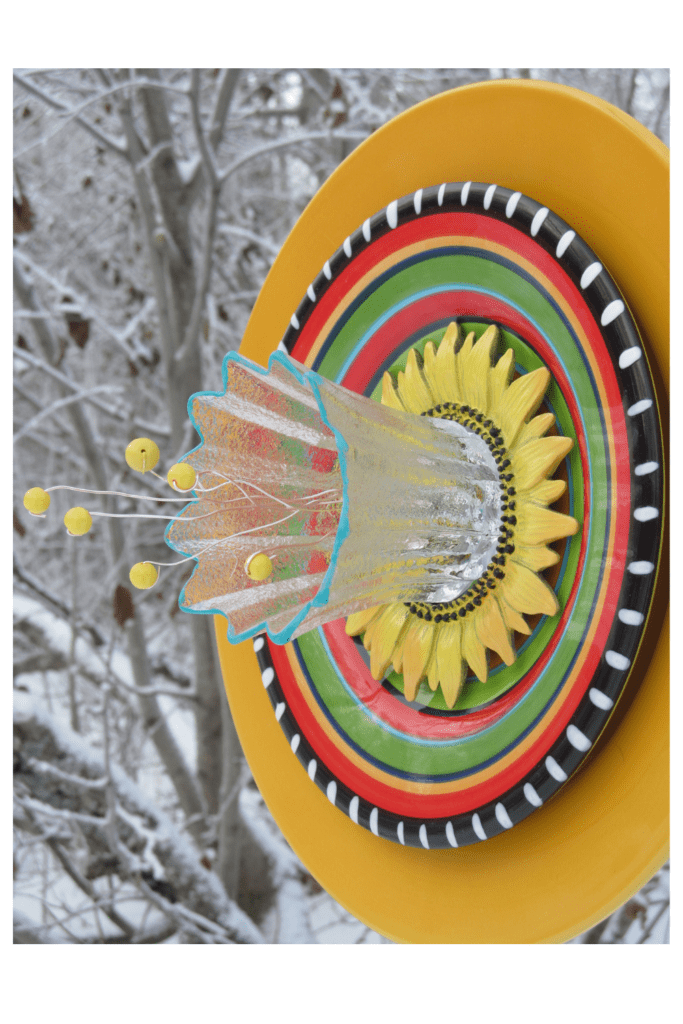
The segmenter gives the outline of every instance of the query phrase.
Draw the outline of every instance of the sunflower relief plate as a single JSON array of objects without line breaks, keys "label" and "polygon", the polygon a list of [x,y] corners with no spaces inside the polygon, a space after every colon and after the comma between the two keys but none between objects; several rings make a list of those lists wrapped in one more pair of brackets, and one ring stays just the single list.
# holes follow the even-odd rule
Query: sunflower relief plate
[{"label": "sunflower relief plate", "polygon": [[534,200],[495,184],[465,182],[428,187],[388,206],[347,238],[310,286],[283,339],[283,347],[300,362],[351,390],[381,400],[383,372],[405,369],[411,348],[422,355],[429,341],[438,346],[452,320],[478,339],[491,323],[500,329],[503,350],[513,349],[516,377],[547,366],[552,378],[541,410],[555,415],[554,432],[574,439],[573,447],[556,473],[568,486],[556,509],[578,520],[578,533],[552,545],[559,557],[545,577],[557,596],[559,613],[526,619],[530,634],[515,633],[516,660],[510,666],[490,655],[486,683],[469,675],[453,708],[423,680],[412,700],[406,699],[403,676],[393,670],[376,682],[360,638],[346,635],[344,619],[328,624],[281,648],[258,636],[253,643],[275,714],[306,772],[337,808],[379,837],[425,849],[452,848],[488,839],[510,828],[547,801],[580,766],[603,729],[626,682],[646,624],[660,556],[663,485],[661,430],[646,352],[621,294],[598,258],[568,224]]}]

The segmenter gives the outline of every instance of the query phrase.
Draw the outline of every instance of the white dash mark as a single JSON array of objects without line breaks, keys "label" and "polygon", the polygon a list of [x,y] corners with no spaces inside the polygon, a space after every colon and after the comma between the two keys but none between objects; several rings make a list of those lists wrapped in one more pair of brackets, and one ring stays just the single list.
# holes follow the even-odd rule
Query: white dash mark
[{"label": "white dash mark", "polygon": [[414,208],[417,215],[421,214],[422,203],[423,189],[421,188],[415,192],[414,197]]},{"label": "white dash mark", "polygon": [[634,512],[634,518],[640,522],[646,522],[658,517],[659,513],[658,509],[649,506],[637,508]]},{"label": "white dash mark", "polygon": [[265,641],[263,637],[259,636],[254,639],[253,644],[254,650],[257,654],[264,646]]},{"label": "white dash mark", "polygon": [[549,212],[548,208],[543,207],[537,211],[533,218],[530,230],[532,237],[536,237]]},{"label": "white dash mark", "polygon": [[461,205],[465,206],[468,200],[469,193],[472,182],[468,181],[464,183],[461,192]]},{"label": "white dash mark", "polygon": [[314,302],[316,301],[316,295],[314,290],[312,284],[308,286],[307,290],[307,294],[311,301]]},{"label": "white dash mark", "polygon": [[561,258],[575,237],[575,233],[573,230],[569,230],[563,234],[558,243],[556,250],[556,254],[557,258]]},{"label": "white dash mark", "polygon": [[290,322],[292,326],[295,330],[298,330],[300,325],[297,317],[296,313],[291,316]]},{"label": "white dash mark", "polygon": [[513,827],[513,824],[506,809],[502,803],[498,802],[495,807],[495,815],[498,821],[504,828],[509,829]]},{"label": "white dash mark", "polygon": [[649,474],[655,471],[659,468],[659,463],[652,461],[637,465],[634,471],[636,476],[641,476]]},{"label": "white dash mark", "polygon": [[487,837],[482,825],[481,820],[477,812],[472,817],[472,826],[475,833],[480,840],[484,840],[488,838]]},{"label": "white dash mark", "polygon": [[546,757],[545,762],[546,768],[551,776],[558,782],[564,782],[567,778],[567,773],[564,771],[553,757],[549,755]]},{"label": "white dash mark", "polygon": [[278,722],[284,713],[286,706],[284,702],[281,702],[277,704],[275,711],[275,716]]},{"label": "white dash mark", "polygon": [[586,751],[591,747],[591,742],[577,727],[572,724],[567,726],[566,734],[568,739],[574,748],[582,752]]},{"label": "white dash mark", "polygon": [[358,824],[359,798],[356,794],[350,801],[349,810],[349,815],[351,819],[354,823]]},{"label": "white dash mark", "polygon": [[350,237],[348,235],[343,244],[343,249],[347,257],[350,258],[352,254],[352,250]]},{"label": "white dash mark", "polygon": [[369,218],[364,221],[362,226],[362,230],[363,236],[368,243],[371,239],[371,227],[370,220]]},{"label": "white dash mark", "polygon": [[643,399],[630,406],[627,411],[629,416],[632,417],[642,413],[650,408],[653,404],[651,399]]},{"label": "white dash mark", "polygon": [[627,609],[621,609],[618,614],[619,619],[625,624],[633,626],[640,626],[644,620],[644,615],[638,611]]},{"label": "white dash mark", "polygon": [[440,186],[437,197],[438,204],[440,207],[443,203],[444,195],[446,187],[446,183],[444,183]]},{"label": "white dash mark", "polygon": [[375,836],[379,836],[378,827],[378,808],[374,807],[371,812],[369,820],[370,828],[372,832]]},{"label": "white dash mark", "polygon": [[297,732],[292,738],[290,745],[293,753],[296,753],[300,743],[300,736]]},{"label": "white dash mark", "polygon": [[484,199],[483,204],[484,207],[487,211],[490,208],[497,186],[496,184],[492,184],[487,188]]},{"label": "white dash mark", "polygon": [[404,832],[404,826],[403,821],[400,821],[397,826],[397,836],[401,845],[405,845]]},{"label": "white dash mark", "polygon": [[506,206],[506,216],[508,219],[512,217],[515,211],[522,194],[519,192],[515,192],[509,199]]},{"label": "white dash mark", "polygon": [[614,701],[601,691],[600,691],[593,687],[589,691],[589,698],[594,705],[602,710],[609,710],[613,705]]},{"label": "white dash mark", "polygon": [[451,847],[457,848],[458,844],[454,831],[452,823],[449,820],[446,825],[445,832],[448,841]]},{"label": "white dash mark", "polygon": [[386,216],[387,222],[392,229],[396,227],[398,222],[398,201],[394,200],[386,207]]},{"label": "white dash mark", "polygon": [[608,304],[603,311],[601,318],[601,325],[605,326],[612,322],[620,315],[624,312],[625,307],[623,301],[617,299]]},{"label": "white dash mark", "polygon": [[313,758],[308,765],[307,771],[309,778],[313,781],[315,778],[317,767],[317,761]]},{"label": "white dash mark", "polygon": [[426,827],[424,824],[421,824],[419,831],[419,838],[422,845],[425,849],[430,849],[429,845]]},{"label": "white dash mark", "polygon": [[335,780],[332,780],[327,787],[326,794],[329,801],[334,805],[336,801],[337,789],[337,784]]},{"label": "white dash mark", "polygon": [[648,561],[638,561],[628,564],[628,571],[635,575],[649,575],[654,571],[655,565]]},{"label": "white dash mark", "polygon": [[622,671],[624,671],[630,667],[630,660],[620,653],[612,650],[605,651],[605,661],[613,668]]},{"label": "white dash mark", "polygon": [[523,789],[524,795],[527,801],[533,806],[538,807],[542,805],[542,800],[534,788],[530,783],[526,783]]},{"label": "white dash mark", "polygon": [[582,275],[580,282],[581,289],[584,290],[593,282],[600,273],[602,269],[602,265],[598,262],[594,262],[588,266]]},{"label": "white dash mark", "polygon": [[277,349],[277,350],[288,354],[288,350],[285,345],[282,339],[278,344]]},{"label": "white dash mark", "polygon": [[641,358],[642,354],[642,350],[638,347],[634,346],[621,353],[619,357],[619,365],[621,369],[628,368]]},{"label": "white dash mark", "polygon": [[326,261],[323,268],[323,272],[325,276],[328,280],[332,280],[332,274],[330,266],[328,261]]},{"label": "white dash mark", "polygon": [[273,680],[275,676],[274,668],[268,667],[262,671],[262,679],[263,683],[266,688],[270,685]]}]

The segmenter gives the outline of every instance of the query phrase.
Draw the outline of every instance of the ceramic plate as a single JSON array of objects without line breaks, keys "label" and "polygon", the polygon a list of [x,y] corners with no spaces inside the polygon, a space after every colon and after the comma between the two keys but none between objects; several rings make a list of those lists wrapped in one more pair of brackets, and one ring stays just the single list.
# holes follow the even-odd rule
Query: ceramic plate
[{"label": "ceramic plate", "polygon": [[294,358],[350,389],[378,399],[384,370],[403,368],[411,346],[421,351],[428,340],[438,341],[452,319],[478,333],[489,323],[497,323],[522,375],[544,363],[554,377],[545,404],[556,417],[558,431],[576,440],[561,470],[569,481],[563,504],[553,506],[579,520],[579,534],[556,546],[562,556],[550,579],[560,602],[560,615],[535,619],[530,637],[516,636],[517,662],[493,667],[486,685],[471,677],[452,711],[423,683],[414,702],[404,700],[400,674],[374,681],[361,643],[345,635],[341,619],[280,648],[259,636],[253,643],[276,717],[308,775],[335,806],[376,835],[406,845],[435,849],[469,845],[508,830],[547,801],[579,767],[602,731],[627,680],[646,623],[660,554],[663,489],[660,423],[646,355],[626,303],[607,270],[571,226],[533,199],[495,184],[460,182],[430,186],[392,204],[362,225],[325,264],[293,316],[282,345]]}]

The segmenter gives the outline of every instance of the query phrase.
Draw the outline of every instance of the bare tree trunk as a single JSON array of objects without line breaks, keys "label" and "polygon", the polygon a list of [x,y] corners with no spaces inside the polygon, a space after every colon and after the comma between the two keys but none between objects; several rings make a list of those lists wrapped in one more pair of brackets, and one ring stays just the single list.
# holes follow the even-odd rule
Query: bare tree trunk
[{"label": "bare tree trunk", "polygon": [[623,109],[633,117],[634,111],[634,101],[639,70],[640,69],[631,69],[630,72],[628,90]]},{"label": "bare tree trunk", "polygon": [[195,708],[195,727],[197,746],[197,774],[209,815],[216,815],[219,811],[223,754],[222,743],[222,707],[220,679],[212,620],[209,616],[195,616],[192,623],[195,672],[195,688],[197,696]]},{"label": "bare tree trunk", "polygon": [[[157,301],[167,301],[175,330],[165,363],[168,383],[169,409],[174,427],[172,438],[176,452],[182,446],[187,418],[186,410],[188,396],[202,388],[201,356],[199,344],[184,346],[182,357],[176,357],[183,344],[194,306],[197,286],[193,245],[189,219],[192,193],[181,177],[173,148],[173,131],[169,120],[165,94],[162,89],[141,87],[139,91],[152,150],[157,152],[150,162],[151,176],[155,191],[155,204],[165,236],[163,249],[166,286]],[[140,69],[147,79],[159,80],[158,69]]]},{"label": "bare tree trunk", "polygon": [[238,796],[243,779],[244,760],[241,748],[227,700],[225,696],[221,703],[222,745],[222,774],[220,792],[221,806],[217,830],[218,850],[216,868],[228,895],[236,899],[240,890],[241,862],[243,831],[239,808]]}]

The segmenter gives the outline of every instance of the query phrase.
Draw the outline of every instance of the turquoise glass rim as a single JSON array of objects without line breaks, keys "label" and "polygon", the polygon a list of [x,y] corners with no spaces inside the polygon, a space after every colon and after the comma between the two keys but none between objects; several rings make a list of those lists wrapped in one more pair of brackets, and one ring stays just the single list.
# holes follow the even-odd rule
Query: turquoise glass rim
[{"label": "turquoise glass rim", "polygon": [[[246,631],[236,633],[227,615],[218,609],[194,609],[185,605],[186,582],[179,596],[179,607],[185,612],[196,615],[219,615],[228,621],[227,638],[233,645],[265,632],[274,643],[281,645],[288,643],[311,609],[324,606],[329,599],[329,589],[337,564],[340,549],[349,532],[348,507],[348,480],[347,461],[348,445],[343,436],[330,422],[318,386],[325,379],[313,370],[302,370],[284,353],[276,351],[270,355],[267,370],[236,352],[227,352],[222,364],[223,391],[203,391],[193,394],[188,401],[188,415],[202,441],[182,458],[186,459],[204,446],[205,440],[201,427],[192,410],[195,398],[225,396],[228,386],[229,366],[234,363],[266,378],[275,365],[280,365],[302,385],[310,385],[322,420],[335,437],[343,486],[341,513],[329,565],[319,589],[313,598],[304,604],[285,629],[272,633],[265,619]],[[170,538],[171,522],[167,527],[163,538],[173,551],[186,557],[193,557],[174,544]],[[193,490],[194,499],[180,511],[180,516],[199,499]],[[198,562],[193,571],[193,576],[199,567]]]}]

